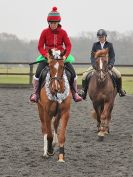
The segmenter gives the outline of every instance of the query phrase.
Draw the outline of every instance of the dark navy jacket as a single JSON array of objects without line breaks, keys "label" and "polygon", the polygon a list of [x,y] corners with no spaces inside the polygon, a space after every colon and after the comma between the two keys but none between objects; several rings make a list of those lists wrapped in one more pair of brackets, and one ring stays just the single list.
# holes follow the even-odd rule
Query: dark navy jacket
[{"label": "dark navy jacket", "polygon": [[[109,60],[108,64],[114,66],[115,59],[115,55],[112,43],[111,43],[107,41],[106,41],[103,47],[104,48],[108,48],[109,52]],[[97,43],[94,43],[92,48],[90,60],[91,60],[92,67],[93,66],[95,65],[95,60],[93,52],[95,52],[102,49],[101,46],[100,42],[95,42]]]}]

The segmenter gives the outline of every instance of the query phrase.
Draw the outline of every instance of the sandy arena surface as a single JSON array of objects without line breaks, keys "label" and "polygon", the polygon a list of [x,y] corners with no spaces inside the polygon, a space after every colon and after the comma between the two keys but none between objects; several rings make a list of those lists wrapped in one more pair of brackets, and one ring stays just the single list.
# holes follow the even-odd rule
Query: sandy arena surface
[{"label": "sandy arena surface", "polygon": [[41,132],[40,123],[36,106],[35,104],[30,104],[28,99],[32,91],[31,89],[7,89],[1,88],[0,91],[0,177],[133,177],[133,96],[128,96],[121,98],[117,95],[115,102],[110,129],[110,133],[103,142],[97,142],[96,123],[90,116],[89,113],[92,108],[90,100],[85,101],[78,103],[72,103],[71,112],[71,116],[68,123],[65,150],[65,163],[57,163],[57,157],[58,153],[56,148],[55,151],[55,155],[47,159],[42,158],[43,150],[43,137]]}]

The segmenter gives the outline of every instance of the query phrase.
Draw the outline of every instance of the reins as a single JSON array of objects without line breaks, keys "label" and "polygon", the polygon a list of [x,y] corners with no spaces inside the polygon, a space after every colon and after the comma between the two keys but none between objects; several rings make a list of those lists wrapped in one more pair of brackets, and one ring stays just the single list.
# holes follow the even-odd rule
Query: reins
[{"label": "reins", "polygon": [[56,80],[59,81],[63,79],[63,77],[50,77],[50,83],[52,80]]}]

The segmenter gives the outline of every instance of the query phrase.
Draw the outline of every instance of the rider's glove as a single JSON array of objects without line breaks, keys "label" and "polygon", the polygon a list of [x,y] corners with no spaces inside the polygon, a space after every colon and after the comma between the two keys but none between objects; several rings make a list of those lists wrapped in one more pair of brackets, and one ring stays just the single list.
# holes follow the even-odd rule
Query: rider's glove
[{"label": "rider's glove", "polygon": [[92,68],[96,70],[96,65],[91,66],[94,67]]},{"label": "rider's glove", "polygon": [[65,62],[66,57],[64,54],[63,59]]},{"label": "rider's glove", "polygon": [[108,69],[110,70],[114,67],[112,65],[108,65]]}]

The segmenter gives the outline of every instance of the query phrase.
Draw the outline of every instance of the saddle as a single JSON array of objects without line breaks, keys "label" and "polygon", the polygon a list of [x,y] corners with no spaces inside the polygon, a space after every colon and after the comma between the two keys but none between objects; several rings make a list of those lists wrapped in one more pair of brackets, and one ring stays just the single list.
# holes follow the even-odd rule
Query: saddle
[{"label": "saddle", "polygon": [[[93,71],[89,73],[88,74],[86,77],[84,82],[85,82],[83,87],[84,87],[86,91],[88,88],[91,77],[94,75],[94,71]],[[117,77],[115,73],[111,71],[110,70],[109,74],[112,80],[114,88],[116,88],[114,87],[118,88],[117,79]]]},{"label": "saddle", "polygon": [[44,66],[46,67],[41,71],[39,79],[39,93],[41,89],[43,86],[44,86],[46,77],[49,70],[49,67],[48,66]]}]

